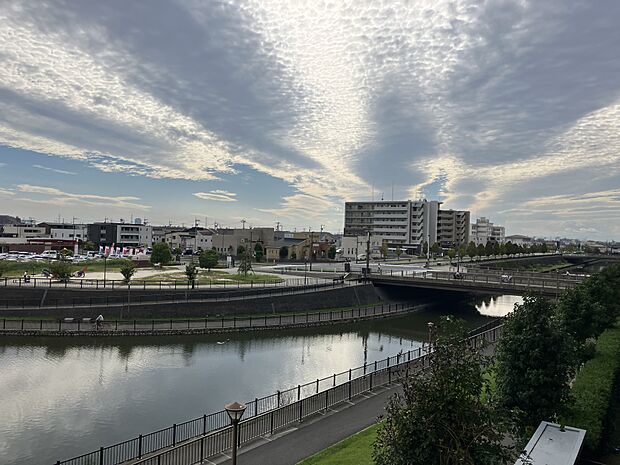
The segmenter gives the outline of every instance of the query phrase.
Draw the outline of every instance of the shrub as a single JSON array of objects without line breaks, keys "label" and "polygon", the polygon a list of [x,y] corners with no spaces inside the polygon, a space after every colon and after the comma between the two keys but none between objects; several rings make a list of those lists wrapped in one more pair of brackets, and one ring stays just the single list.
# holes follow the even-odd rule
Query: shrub
[{"label": "shrub", "polygon": [[70,263],[64,260],[59,260],[51,263],[50,266],[50,270],[53,276],[61,282],[67,282],[70,280],[72,272],[72,267]]},{"label": "shrub", "polygon": [[568,413],[563,419],[565,424],[587,430],[585,441],[586,448],[591,452],[601,449],[605,435],[607,413],[613,399],[614,385],[619,376],[620,364],[620,327],[617,325],[603,332],[596,344],[596,352],[594,358],[587,362],[578,373],[574,381],[571,392],[573,401]]},{"label": "shrub", "polygon": [[123,263],[121,264],[120,271],[124,278],[124,282],[127,284],[129,283],[132,277],[135,273],[136,265],[130,260],[123,260]]},{"label": "shrub", "polygon": [[153,245],[152,252],[150,259],[152,265],[159,264],[161,268],[172,260],[172,256],[169,245],[165,243],[161,242]]},{"label": "shrub", "polygon": [[2,277],[4,273],[8,270],[8,267],[5,261],[1,260],[0,261],[0,277]]},{"label": "shrub", "polygon": [[209,271],[218,264],[218,253],[214,250],[205,250],[200,254],[199,259],[199,263],[201,268],[207,268]]}]

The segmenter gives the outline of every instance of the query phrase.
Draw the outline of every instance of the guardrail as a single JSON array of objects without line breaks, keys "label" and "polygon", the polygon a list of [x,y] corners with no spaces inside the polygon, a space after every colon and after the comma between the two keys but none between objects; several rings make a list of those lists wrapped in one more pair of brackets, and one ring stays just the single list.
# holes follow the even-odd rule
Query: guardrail
[{"label": "guardrail", "polygon": [[[257,398],[247,403],[246,415],[250,416],[239,423],[239,446],[263,435],[270,434],[286,426],[297,422],[337,404],[347,401],[360,394],[409,376],[410,371],[422,370],[429,365],[429,352],[419,348],[343,372],[261,398]],[[63,461],[57,461],[55,465],[114,465],[129,461],[134,465],[160,465],[164,464],[191,465],[203,462],[206,458],[228,450],[231,444],[231,432],[230,421],[226,411],[221,411],[200,417],[154,432]],[[502,324],[470,337],[467,342],[471,346],[477,347],[483,340],[494,344],[501,335]]]},{"label": "guardrail", "polygon": [[109,335],[115,333],[147,334],[188,333],[199,333],[220,332],[230,330],[282,328],[318,325],[358,319],[369,319],[408,312],[417,309],[414,305],[394,303],[363,307],[353,307],[344,309],[325,311],[272,315],[192,318],[184,319],[155,319],[113,320],[104,321],[98,328],[94,318],[81,319],[77,318],[67,318],[55,320],[45,319],[17,319],[3,318],[0,325],[0,330],[8,334],[12,331],[16,333],[23,332],[45,335],[51,333],[76,333]]},{"label": "guardrail", "polygon": [[0,308],[7,309],[29,309],[77,307],[126,306],[136,306],[147,304],[181,303],[186,302],[218,302],[230,300],[241,300],[250,299],[262,296],[272,296],[304,293],[355,285],[359,284],[355,282],[338,280],[305,285],[272,287],[260,285],[242,288],[235,291],[219,292],[196,289],[192,291],[187,290],[181,294],[155,293],[132,295],[131,290],[149,290],[139,285],[135,287],[133,283],[124,287],[122,295],[104,296],[99,297],[95,294],[82,295],[76,294],[69,297],[47,298],[47,296],[35,298],[7,299],[0,300]]}]

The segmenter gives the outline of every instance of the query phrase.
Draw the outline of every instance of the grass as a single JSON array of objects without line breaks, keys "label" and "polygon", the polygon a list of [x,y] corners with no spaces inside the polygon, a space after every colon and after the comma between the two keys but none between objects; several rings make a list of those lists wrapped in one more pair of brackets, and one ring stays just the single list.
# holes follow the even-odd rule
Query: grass
[{"label": "grass", "polygon": [[[200,272],[196,280],[197,283],[201,284],[248,283],[277,283],[284,282],[282,278],[278,276],[267,274],[257,274],[249,273],[247,276],[242,274],[231,274],[226,272],[213,270],[209,272],[205,271]],[[176,273],[162,273],[139,279],[139,281],[156,282],[168,282],[181,281],[186,282],[187,278],[184,272]]]},{"label": "grass", "polygon": [[[3,277],[21,277],[25,271],[26,272],[32,275],[38,275],[45,269],[50,270],[51,262],[38,262],[32,261],[24,262],[4,261]],[[121,259],[109,259],[104,267],[104,260],[94,260],[81,263],[72,264],[72,273],[86,268],[88,272],[103,272],[106,267],[108,272],[111,272],[119,271],[121,266],[125,261]]]},{"label": "grass", "polygon": [[380,422],[362,431],[341,441],[326,449],[298,463],[298,465],[373,465],[372,452],[372,445],[375,440],[380,424]]}]

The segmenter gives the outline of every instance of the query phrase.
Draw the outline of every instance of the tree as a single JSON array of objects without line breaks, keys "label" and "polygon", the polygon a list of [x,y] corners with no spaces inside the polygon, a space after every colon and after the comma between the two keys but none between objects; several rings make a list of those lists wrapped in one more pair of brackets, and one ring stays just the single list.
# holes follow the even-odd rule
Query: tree
[{"label": "tree", "polygon": [[547,253],[548,251],[548,247],[546,243],[543,243],[541,246],[540,251],[543,253]]},{"label": "tree", "polygon": [[70,280],[72,273],[72,265],[67,261],[63,259],[50,263],[50,271],[52,274],[52,276],[61,282],[67,282]]},{"label": "tree", "polygon": [[522,304],[516,304],[513,312],[506,318],[497,350],[497,384],[498,400],[504,408],[516,410],[519,414],[524,431],[529,435],[542,420],[552,421],[565,410],[569,397],[569,383],[574,373],[575,357],[574,341],[562,328],[555,317],[553,304],[541,296],[525,296]]},{"label": "tree", "polygon": [[96,250],[96,247],[94,243],[90,241],[87,241],[83,243],[83,250],[86,251],[92,251]]},{"label": "tree", "polygon": [[485,247],[485,252],[483,253],[487,256],[489,256],[493,255],[493,242],[489,241],[486,242],[484,249]]},{"label": "tree", "polygon": [[7,273],[8,267],[6,261],[2,260],[0,260],[0,276],[1,278],[6,271]]},{"label": "tree", "polygon": [[288,248],[289,247],[283,246],[279,248],[279,257],[281,260],[285,260],[288,256],[289,251]]},{"label": "tree", "polygon": [[486,250],[484,245],[480,244],[476,247],[476,252],[479,257],[481,257],[485,255],[486,254]]},{"label": "tree", "polygon": [[246,277],[248,272],[252,271],[252,266],[250,258],[248,254],[244,254],[240,256],[239,261],[238,272],[239,274],[243,273]]},{"label": "tree", "polygon": [[60,252],[60,256],[64,258],[74,256],[73,251],[70,250],[66,248],[63,248]]},{"label": "tree", "polygon": [[337,250],[335,246],[332,245],[329,249],[328,252],[328,258],[331,259],[335,259]]},{"label": "tree", "polygon": [[468,245],[466,250],[466,254],[472,259],[477,255],[477,248],[474,242],[472,240]]},{"label": "tree", "polygon": [[493,242],[492,245],[493,250],[492,255],[496,256],[500,255],[501,251],[501,247],[499,243],[497,242]]},{"label": "tree", "polygon": [[511,458],[511,448],[502,443],[512,430],[508,417],[495,404],[490,393],[490,379],[484,376],[484,366],[488,360],[478,351],[467,346],[465,342],[466,332],[463,325],[445,320],[440,326],[439,336],[436,341],[428,369],[409,378],[403,383],[403,394],[392,397],[386,408],[387,416],[383,425],[379,428],[376,441],[373,446],[373,457],[376,465],[494,465],[507,462]]},{"label": "tree", "polygon": [[[381,256],[383,259],[387,259],[388,255],[388,245],[386,241],[383,241],[381,247]],[[334,256],[335,258],[335,253]]]},{"label": "tree", "polygon": [[428,252],[428,246],[429,248],[428,242],[424,241],[422,244],[422,248],[421,248],[423,256],[424,254],[425,256]]},{"label": "tree", "polygon": [[456,257],[457,252],[455,248],[450,248],[447,252],[448,257],[452,260]]},{"label": "tree", "polygon": [[609,321],[605,316],[606,312],[604,307],[591,296],[588,292],[588,288],[586,284],[582,284],[567,290],[560,297],[557,304],[557,313],[560,323],[565,331],[571,335],[576,341],[583,344],[588,338],[598,336],[606,327]]},{"label": "tree", "polygon": [[[186,265],[185,269],[185,273],[189,283],[191,284],[192,288],[193,290],[195,286],[195,281],[198,276],[199,272],[198,268],[194,263],[190,263]],[[202,254],[201,257],[199,258],[202,258]]]},{"label": "tree", "polygon": [[239,245],[237,248],[237,256],[240,257],[246,254],[246,249],[243,245]]},{"label": "tree", "polygon": [[123,276],[125,285],[126,284],[130,284],[129,283],[136,270],[136,265],[130,260],[123,260],[123,262],[120,267],[120,272]]},{"label": "tree", "polygon": [[399,246],[398,245],[395,252],[397,256],[398,261],[399,260],[402,253],[403,252],[401,247]]},{"label": "tree", "polygon": [[160,268],[167,264],[172,260],[172,256],[169,245],[163,242],[153,244],[153,246],[150,261],[153,265],[159,264]]},{"label": "tree", "polygon": [[205,250],[200,254],[199,259],[199,264],[201,268],[206,268],[210,272],[211,268],[217,266],[218,262],[218,253],[214,250]]},{"label": "tree", "polygon": [[434,255],[436,255],[440,253],[442,249],[440,244],[437,242],[435,242],[431,247],[431,253]]},{"label": "tree", "polygon": [[262,244],[258,241],[255,245],[254,250],[254,254],[256,262],[261,262],[264,256],[264,250]]}]

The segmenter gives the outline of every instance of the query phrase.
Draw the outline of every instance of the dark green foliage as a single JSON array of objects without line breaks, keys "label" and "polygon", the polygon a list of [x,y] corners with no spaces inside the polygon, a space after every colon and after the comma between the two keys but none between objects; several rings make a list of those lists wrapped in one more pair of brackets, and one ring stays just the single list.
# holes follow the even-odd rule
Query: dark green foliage
[{"label": "dark green foliage", "polygon": [[199,263],[201,268],[205,268],[209,271],[218,264],[218,253],[214,250],[205,250],[200,254],[199,259]]},{"label": "dark green foliage", "polygon": [[473,259],[478,253],[477,248],[474,242],[472,240],[468,245],[466,249],[466,252],[469,257]]},{"label": "dark green foliage", "polygon": [[[337,250],[335,246],[331,246],[328,251],[328,258],[331,259],[335,259]],[[382,254],[383,252],[383,248],[385,248],[385,252],[383,256],[386,257],[387,255],[387,246],[385,243],[384,247],[382,244]]]},{"label": "dark green foliage", "polygon": [[96,250],[96,247],[94,243],[90,241],[86,241],[83,245],[83,250],[86,251],[92,251]]},{"label": "dark green foliage", "polygon": [[596,352],[594,358],[586,363],[577,374],[572,387],[571,393],[573,400],[572,405],[562,422],[566,424],[587,430],[585,445],[591,452],[598,451],[602,447],[605,436],[607,412],[611,404],[615,385],[618,381],[620,373],[620,328],[616,326],[605,331],[599,338],[596,345]]},{"label": "dark green foliage", "polygon": [[123,275],[124,281],[127,285],[129,283],[132,277],[135,273],[136,265],[130,260],[123,260],[123,262],[121,266],[119,272]]},{"label": "dark green foliage", "polygon": [[246,249],[243,245],[239,245],[237,248],[237,256],[239,257],[245,255],[246,251]]},{"label": "dark green foliage", "polygon": [[446,321],[441,326],[429,369],[408,379],[403,386],[404,394],[391,399],[386,409],[387,415],[384,424],[380,427],[374,447],[373,455],[376,465],[494,465],[507,462],[511,457],[511,449],[502,443],[510,435],[511,429],[506,417],[493,402],[482,401],[482,392],[490,397],[490,379],[483,375],[483,365],[488,361],[480,353],[467,347],[463,341],[467,333],[462,326]]},{"label": "dark green foliage", "polygon": [[8,267],[5,261],[4,260],[0,260],[0,277],[2,277],[4,273],[8,270]]},{"label": "dark green foliage", "polygon": [[503,407],[520,412],[521,422],[527,434],[543,420],[552,421],[564,410],[569,398],[569,382],[575,370],[576,359],[575,342],[563,329],[554,316],[554,306],[547,300],[539,296],[525,296],[523,304],[515,306],[515,311],[506,318],[497,350],[497,381],[498,399]]},{"label": "dark green foliage", "polygon": [[567,332],[579,343],[584,343],[587,338],[598,336],[606,324],[605,311],[604,307],[590,296],[586,285],[580,285],[568,290],[561,295],[557,305],[557,309],[559,320]]},{"label": "dark green foliage", "polygon": [[185,272],[186,275],[189,283],[191,283],[193,289],[195,286],[195,281],[198,275],[199,271],[197,266],[193,263],[190,263],[186,265]]},{"label": "dark green foliage", "polygon": [[168,244],[162,242],[153,244],[152,253],[150,258],[151,264],[155,265],[158,264],[162,267],[167,264],[172,260],[172,255]]},{"label": "dark green foliage", "polygon": [[263,260],[264,254],[264,250],[262,245],[259,241],[255,244],[254,251],[254,255],[256,262],[260,262]]},{"label": "dark green foliage", "polygon": [[67,282],[70,280],[72,273],[72,265],[68,261],[62,260],[51,262],[49,267],[53,277],[61,282]]},{"label": "dark green foliage", "polygon": [[431,247],[431,253],[435,255],[440,253],[442,249],[440,244],[437,242],[435,242]]},{"label": "dark green foliage", "polygon": [[284,246],[282,246],[279,250],[279,258],[283,260],[287,258],[289,252],[288,247]]}]

